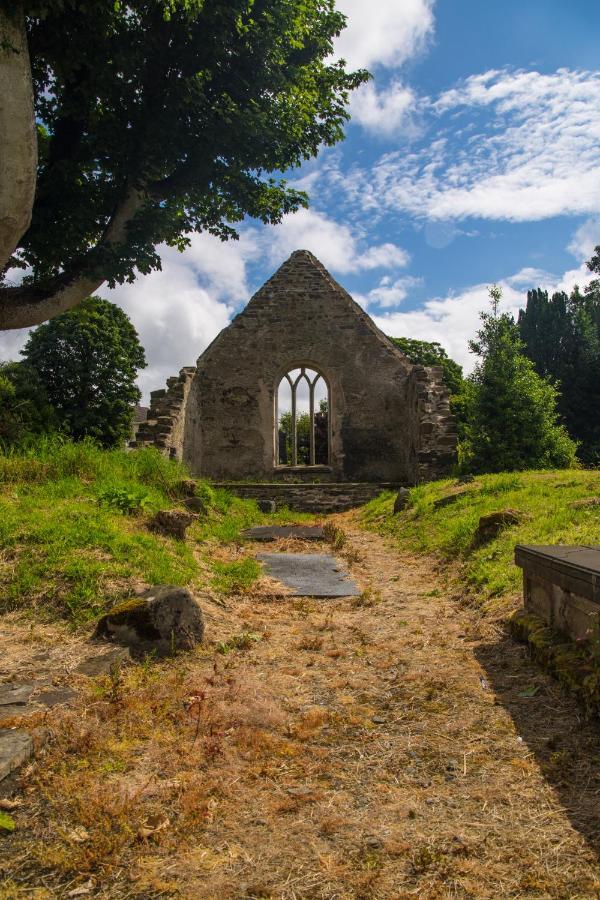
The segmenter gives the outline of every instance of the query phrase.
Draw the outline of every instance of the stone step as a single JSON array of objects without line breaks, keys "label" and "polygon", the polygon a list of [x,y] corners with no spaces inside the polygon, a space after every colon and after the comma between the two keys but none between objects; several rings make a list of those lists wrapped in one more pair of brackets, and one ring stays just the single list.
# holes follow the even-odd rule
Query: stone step
[{"label": "stone step", "polygon": [[212,485],[217,488],[224,488],[240,498],[275,502],[277,507],[286,506],[295,511],[314,513],[324,513],[341,512],[365,504],[385,490],[397,490],[400,485],[388,483],[347,483],[337,482],[306,484],[220,482]]}]

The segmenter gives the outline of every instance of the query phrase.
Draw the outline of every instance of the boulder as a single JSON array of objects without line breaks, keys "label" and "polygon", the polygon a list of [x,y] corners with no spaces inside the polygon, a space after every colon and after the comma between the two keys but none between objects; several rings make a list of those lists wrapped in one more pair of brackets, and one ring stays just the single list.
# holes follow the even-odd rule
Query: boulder
[{"label": "boulder", "polygon": [[409,489],[403,487],[400,488],[394,503],[393,514],[395,515],[405,509],[408,503]]},{"label": "boulder", "polygon": [[134,652],[154,652],[161,656],[167,655],[177,650],[190,650],[203,641],[204,621],[202,611],[197,601],[188,589],[175,586],[154,586],[142,595],[117,605],[99,620],[94,635],[96,639],[114,641],[130,648]]},{"label": "boulder", "polygon": [[472,493],[468,490],[461,490],[448,495],[442,497],[434,501],[433,506],[436,509],[440,509],[450,505],[457,501],[466,494]]},{"label": "boulder", "polygon": [[206,515],[208,511],[205,501],[201,498],[196,496],[191,496],[185,499],[183,503],[187,510],[195,514]]},{"label": "boulder", "polygon": [[188,512],[176,509],[158,511],[150,522],[148,527],[153,531],[163,535],[181,540],[185,540],[185,532],[194,520],[194,516]]},{"label": "boulder", "polygon": [[196,488],[196,481],[192,479],[184,479],[180,482],[179,487],[180,495],[186,497],[190,498],[195,496]]},{"label": "boulder", "polygon": [[570,507],[574,509],[581,508],[590,508],[600,506],[600,497],[589,497],[591,498],[586,498],[575,501],[570,504]]},{"label": "boulder", "polygon": [[276,512],[276,504],[275,500],[267,499],[263,499],[261,500],[257,500],[257,505],[260,511],[260,512],[268,514]]},{"label": "boulder", "polygon": [[500,511],[491,513],[483,516],[479,519],[479,523],[475,533],[473,542],[474,546],[479,546],[493,540],[506,528],[520,524],[523,518],[522,514],[515,510],[511,509],[507,509]]}]

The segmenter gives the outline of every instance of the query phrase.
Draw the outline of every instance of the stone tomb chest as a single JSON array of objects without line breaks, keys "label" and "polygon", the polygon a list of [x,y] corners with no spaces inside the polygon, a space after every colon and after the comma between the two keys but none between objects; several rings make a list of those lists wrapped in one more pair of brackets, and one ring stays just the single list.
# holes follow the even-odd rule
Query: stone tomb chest
[{"label": "stone tomb chest", "polygon": [[600,638],[600,547],[566,546],[531,546],[517,545],[515,552],[515,563],[523,569],[525,609],[537,615],[551,627],[566,634],[574,640],[592,640]]}]

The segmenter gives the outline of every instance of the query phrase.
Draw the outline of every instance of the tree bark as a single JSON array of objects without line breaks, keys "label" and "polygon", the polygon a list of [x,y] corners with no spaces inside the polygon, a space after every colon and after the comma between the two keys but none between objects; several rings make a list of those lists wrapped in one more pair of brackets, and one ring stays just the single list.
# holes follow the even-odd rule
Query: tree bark
[{"label": "tree bark", "polygon": [[21,3],[16,3],[16,9],[8,13],[4,5],[0,6],[0,273],[4,270],[9,259],[30,224],[35,192],[37,168],[37,136],[34,110],[32,81],[23,7]]},{"label": "tree bark", "polygon": [[[74,307],[100,287],[106,279],[101,276],[88,275],[83,269],[78,273],[58,277],[53,285],[42,289],[32,286],[0,288],[0,331],[34,326],[54,317]],[[103,246],[117,245],[124,242],[126,238],[128,225],[147,200],[146,193],[139,189],[130,189],[115,211],[98,245]]]}]

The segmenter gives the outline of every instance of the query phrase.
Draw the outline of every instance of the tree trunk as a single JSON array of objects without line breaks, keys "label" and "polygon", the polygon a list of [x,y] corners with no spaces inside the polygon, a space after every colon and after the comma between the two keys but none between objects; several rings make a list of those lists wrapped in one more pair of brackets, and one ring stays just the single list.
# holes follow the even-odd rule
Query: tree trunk
[{"label": "tree trunk", "polygon": [[[0,289],[0,331],[34,326],[54,317],[74,307],[100,287],[106,279],[101,276],[94,276],[80,272],[67,277],[59,277],[54,287],[41,289],[34,285]],[[138,189],[130,189],[117,208],[98,246],[117,245],[125,241],[128,225],[147,200],[146,193]]]},{"label": "tree trunk", "polygon": [[9,13],[4,6],[0,6],[0,273],[5,269],[7,262],[30,224],[35,192],[37,167],[37,136],[34,111],[32,82],[23,6],[17,2],[15,10]]}]

